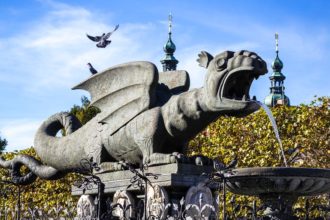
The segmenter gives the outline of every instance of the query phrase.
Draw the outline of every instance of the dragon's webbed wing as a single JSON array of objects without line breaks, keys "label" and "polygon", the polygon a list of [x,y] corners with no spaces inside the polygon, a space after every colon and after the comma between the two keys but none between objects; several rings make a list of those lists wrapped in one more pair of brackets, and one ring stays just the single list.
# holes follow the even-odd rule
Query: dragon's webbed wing
[{"label": "dragon's webbed wing", "polygon": [[159,73],[159,84],[164,84],[171,92],[171,94],[178,94],[183,92],[188,91],[190,84],[190,80],[188,72],[183,70],[178,70],[174,71],[168,71]]},{"label": "dragon's webbed wing", "polygon": [[154,106],[156,102],[156,92],[155,92],[158,81],[158,72],[156,67],[154,64],[147,62],[132,62],[130,63],[122,64],[111,68],[90,77],[90,78],[74,87],[73,89],[83,89],[89,91],[91,95],[91,105],[98,107],[101,111],[100,116],[100,122],[107,123],[112,134],[114,133],[137,115],[142,112]]},{"label": "dragon's webbed wing", "polygon": [[169,101],[172,96],[175,95],[185,92],[189,89],[190,81],[189,76],[187,72],[183,70],[178,70],[176,71],[168,71],[159,73],[159,81],[156,92],[157,98],[157,106],[162,106]]}]

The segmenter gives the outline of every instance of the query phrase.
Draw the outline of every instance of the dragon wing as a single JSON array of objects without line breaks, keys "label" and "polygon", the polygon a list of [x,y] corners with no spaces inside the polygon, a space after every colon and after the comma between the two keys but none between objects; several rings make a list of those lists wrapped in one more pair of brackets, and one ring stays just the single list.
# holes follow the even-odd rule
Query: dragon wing
[{"label": "dragon wing", "polygon": [[74,87],[72,89],[82,89],[91,93],[91,105],[98,107],[101,110],[99,122],[108,124],[111,134],[115,133],[117,131],[137,115],[142,112],[154,106],[156,102],[156,88],[158,81],[158,71],[155,65],[149,62],[133,62],[115,66],[97,74],[91,76],[90,78]]},{"label": "dragon wing", "polygon": [[184,70],[177,70],[175,71],[168,71],[159,73],[159,84],[163,84],[166,85],[173,95],[174,94],[179,94],[181,93],[189,90],[190,82],[190,80],[188,72]]}]

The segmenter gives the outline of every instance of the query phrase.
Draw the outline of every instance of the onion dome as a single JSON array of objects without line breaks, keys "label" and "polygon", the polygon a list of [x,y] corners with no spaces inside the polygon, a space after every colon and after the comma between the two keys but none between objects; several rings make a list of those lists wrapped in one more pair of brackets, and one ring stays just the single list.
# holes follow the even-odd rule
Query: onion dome
[{"label": "onion dome", "polygon": [[275,36],[276,42],[276,57],[272,65],[273,72],[269,78],[271,82],[270,93],[265,99],[264,102],[267,106],[272,107],[278,105],[290,105],[290,101],[288,97],[284,94],[285,87],[284,86],[284,81],[286,77],[282,74],[283,63],[280,59],[278,53],[279,55],[278,46],[278,35],[276,32]]},{"label": "onion dome", "polygon": [[169,18],[169,25],[168,40],[164,46],[163,45],[163,49],[165,53],[165,57],[160,61],[163,66],[163,71],[171,71],[176,70],[176,67],[179,61],[174,57],[174,53],[176,49],[176,47],[172,40],[171,36],[172,34],[171,30],[172,26],[172,16],[170,13]]}]

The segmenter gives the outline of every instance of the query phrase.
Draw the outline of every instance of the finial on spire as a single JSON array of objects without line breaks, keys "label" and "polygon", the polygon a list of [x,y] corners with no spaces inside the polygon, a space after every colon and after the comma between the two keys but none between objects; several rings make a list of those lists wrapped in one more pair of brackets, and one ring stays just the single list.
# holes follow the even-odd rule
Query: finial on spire
[{"label": "finial on spire", "polygon": [[275,33],[275,37],[276,47],[276,53],[278,53],[278,37],[279,39],[278,33]]},{"label": "finial on spire", "polygon": [[171,13],[169,13],[168,20],[168,24],[169,30],[168,35],[168,39],[166,43],[163,48],[164,52],[165,52],[165,56],[161,61],[161,62],[163,66],[163,71],[172,71],[176,70],[176,65],[177,65],[179,61],[174,57],[174,53],[176,49],[176,47],[171,38],[172,32],[171,34],[172,28],[172,18],[173,18]]},{"label": "finial on spire", "polygon": [[169,34],[171,34],[172,24],[172,17],[173,19],[171,12],[168,17],[168,19],[169,25],[168,23],[169,27]]},{"label": "finial on spire", "polygon": [[289,98],[285,95],[284,89],[284,81],[286,77],[285,77],[281,71],[283,67],[283,63],[280,59],[278,54],[279,52],[278,45],[278,41],[279,37],[278,33],[275,33],[276,53],[276,57],[273,63],[272,64],[273,73],[272,74],[269,78],[271,81],[270,94],[265,98],[264,103],[268,106],[272,107],[278,105],[286,105],[290,106],[290,102]]}]

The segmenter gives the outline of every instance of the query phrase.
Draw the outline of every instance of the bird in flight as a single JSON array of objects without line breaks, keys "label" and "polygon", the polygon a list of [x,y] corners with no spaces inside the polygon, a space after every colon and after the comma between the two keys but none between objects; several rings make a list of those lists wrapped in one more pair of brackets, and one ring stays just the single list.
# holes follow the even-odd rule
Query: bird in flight
[{"label": "bird in flight", "polygon": [[92,74],[93,75],[97,73],[97,70],[93,67],[91,63],[87,63],[87,67],[88,66],[90,71]]},{"label": "bird in flight", "polygon": [[106,40],[118,29],[119,25],[120,24],[116,25],[116,26],[113,31],[106,34],[104,33],[100,36],[91,36],[87,34],[86,34],[89,39],[95,42],[99,42],[95,45],[99,48],[104,48],[111,43],[111,40]]}]

